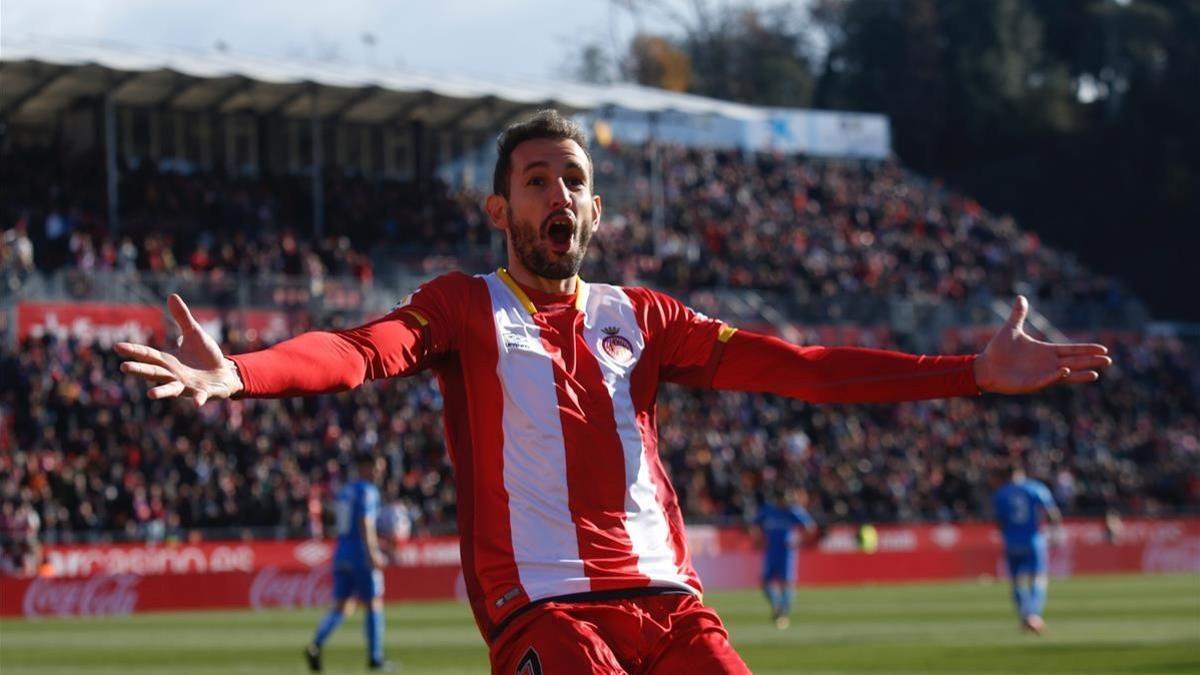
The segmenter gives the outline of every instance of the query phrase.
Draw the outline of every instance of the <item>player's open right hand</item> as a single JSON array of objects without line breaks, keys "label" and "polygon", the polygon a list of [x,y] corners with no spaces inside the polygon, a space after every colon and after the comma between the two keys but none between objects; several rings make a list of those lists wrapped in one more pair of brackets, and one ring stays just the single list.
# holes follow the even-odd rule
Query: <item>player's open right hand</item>
[{"label": "player's open right hand", "polygon": [[203,330],[179,295],[173,293],[168,300],[169,311],[179,329],[178,348],[174,353],[168,353],[143,345],[123,342],[116,345],[115,350],[120,356],[129,359],[121,364],[122,372],[159,384],[148,391],[149,399],[159,399],[182,396],[189,398],[199,407],[212,398],[228,398],[241,391],[243,385],[232,362],[225,358],[215,340]]}]

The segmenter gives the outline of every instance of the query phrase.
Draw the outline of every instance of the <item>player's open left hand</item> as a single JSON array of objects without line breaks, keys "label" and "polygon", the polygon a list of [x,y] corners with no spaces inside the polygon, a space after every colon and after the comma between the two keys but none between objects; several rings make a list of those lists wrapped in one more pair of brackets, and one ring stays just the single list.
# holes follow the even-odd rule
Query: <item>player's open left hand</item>
[{"label": "player's open left hand", "polygon": [[1036,340],[1025,333],[1023,326],[1028,310],[1028,301],[1022,296],[1017,297],[1008,320],[991,339],[984,350],[977,358],[974,365],[976,382],[982,392],[1015,394],[1035,392],[1055,384],[1064,383],[1078,384],[1097,381],[1101,371],[1112,363],[1105,346],[1098,344],[1055,344]]},{"label": "player's open left hand", "polygon": [[242,389],[242,383],[232,363],[225,358],[215,340],[202,329],[180,296],[173,294],[168,299],[169,311],[180,332],[175,353],[168,353],[143,345],[123,342],[116,345],[115,350],[120,356],[129,359],[121,364],[122,372],[131,374],[158,385],[149,390],[148,397],[155,400],[180,396],[190,398],[198,407],[213,398],[229,398]]}]

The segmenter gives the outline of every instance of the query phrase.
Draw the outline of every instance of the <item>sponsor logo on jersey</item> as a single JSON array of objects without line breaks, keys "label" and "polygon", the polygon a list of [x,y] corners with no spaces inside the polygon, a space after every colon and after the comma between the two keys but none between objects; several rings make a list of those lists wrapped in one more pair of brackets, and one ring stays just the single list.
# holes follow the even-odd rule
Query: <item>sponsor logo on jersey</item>
[{"label": "sponsor logo on jersey", "polygon": [[502,334],[502,340],[506,351],[518,350],[535,352],[539,351],[539,341],[535,338],[528,335],[503,331]]}]

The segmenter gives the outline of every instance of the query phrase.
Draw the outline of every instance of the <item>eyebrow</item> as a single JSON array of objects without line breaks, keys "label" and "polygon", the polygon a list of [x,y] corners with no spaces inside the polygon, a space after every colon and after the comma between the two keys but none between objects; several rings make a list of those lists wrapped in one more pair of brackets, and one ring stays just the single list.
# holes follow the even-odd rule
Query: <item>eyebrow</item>
[{"label": "eyebrow", "polygon": [[[542,160],[538,160],[525,165],[522,170],[523,175],[534,169],[543,168],[549,168],[550,166],[549,162]],[[572,160],[567,162],[567,168],[569,169],[573,168],[582,172],[587,176],[587,171],[584,166],[577,162]]]}]

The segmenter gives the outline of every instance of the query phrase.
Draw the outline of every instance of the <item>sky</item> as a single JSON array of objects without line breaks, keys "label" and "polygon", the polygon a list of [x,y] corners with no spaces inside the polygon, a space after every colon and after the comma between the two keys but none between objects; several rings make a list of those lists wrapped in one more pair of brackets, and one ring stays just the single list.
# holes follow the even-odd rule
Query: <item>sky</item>
[{"label": "sky", "polygon": [[[420,72],[531,79],[568,77],[584,45],[595,43],[611,51],[616,44],[623,50],[638,25],[661,33],[673,30],[661,14],[636,17],[607,0],[577,0],[571,4],[538,0],[437,0],[430,2],[363,0],[210,0],[206,1],[148,0],[4,0],[0,17],[0,52],[6,39],[34,37],[94,41],[144,47],[167,47],[206,51],[217,50],[219,42],[231,54],[326,60],[381,67],[397,67]],[[374,47],[364,42],[364,34],[374,37]]]}]

